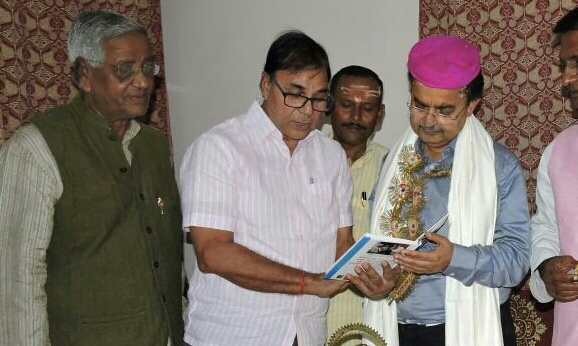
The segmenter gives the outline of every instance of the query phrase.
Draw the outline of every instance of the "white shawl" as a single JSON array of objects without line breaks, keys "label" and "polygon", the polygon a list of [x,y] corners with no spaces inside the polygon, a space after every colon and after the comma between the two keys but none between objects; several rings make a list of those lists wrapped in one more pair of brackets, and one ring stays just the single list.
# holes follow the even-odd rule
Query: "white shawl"
[{"label": "white shawl", "polygon": [[[458,135],[455,152],[448,200],[449,240],[453,243],[469,246],[475,244],[489,245],[493,243],[496,216],[497,188],[494,164],[493,140],[479,121],[471,114]],[[446,280],[445,309],[446,317],[446,346],[465,345],[474,346],[503,345],[501,326],[498,289],[486,287],[476,283],[468,287],[447,275]],[[415,144],[417,136],[409,126],[401,138],[388,155],[376,187],[376,197],[372,212],[370,232],[380,234],[379,217],[392,206],[388,198],[388,188],[398,169],[398,157],[402,148],[410,144]],[[385,300],[376,301],[365,299],[364,322],[384,336],[388,346],[398,346],[397,311],[395,302],[389,303]]]}]

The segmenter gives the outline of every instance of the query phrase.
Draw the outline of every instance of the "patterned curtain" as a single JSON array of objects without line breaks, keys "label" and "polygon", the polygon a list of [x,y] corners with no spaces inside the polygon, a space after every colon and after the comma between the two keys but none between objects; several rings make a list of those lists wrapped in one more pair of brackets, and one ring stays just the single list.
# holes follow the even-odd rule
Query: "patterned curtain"
[{"label": "patterned curtain", "polygon": [[[66,44],[67,34],[72,21],[80,11],[90,9],[109,9],[128,15],[148,28],[153,45],[154,58],[162,65],[163,59],[160,0],[125,0],[119,1],[97,0],[75,0],[71,1],[53,0],[20,0],[16,1],[0,0],[0,115],[1,119],[0,134],[0,147],[22,123],[37,113],[68,102],[78,92],[71,84],[72,78],[67,56]],[[152,111],[143,120],[151,124],[168,137],[170,132],[168,117],[166,90],[162,77],[157,79],[157,87],[154,97]]]},{"label": "patterned curtain", "polygon": [[[560,74],[554,63],[558,60],[558,50],[552,46],[552,28],[558,19],[578,4],[577,0],[420,0],[419,26],[420,36],[425,37],[440,34],[449,34],[462,37],[477,45],[481,49],[486,89],[482,107],[476,115],[484,124],[494,138],[511,149],[519,158],[524,169],[528,188],[528,200],[531,211],[535,212],[535,194],[537,169],[541,153],[557,134],[573,123],[569,107],[562,97],[560,90]],[[512,297],[512,312],[515,322],[519,346],[545,346],[551,344],[552,304],[541,305],[532,299],[526,280]]]}]

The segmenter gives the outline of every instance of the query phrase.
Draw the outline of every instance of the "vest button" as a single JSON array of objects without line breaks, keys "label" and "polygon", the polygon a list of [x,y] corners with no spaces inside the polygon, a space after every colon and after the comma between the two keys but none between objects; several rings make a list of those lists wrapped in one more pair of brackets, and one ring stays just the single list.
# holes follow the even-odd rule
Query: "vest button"
[{"label": "vest button", "polygon": [[146,230],[147,233],[150,234],[152,233],[152,228],[151,227],[147,227]]},{"label": "vest button", "polygon": [[125,173],[129,170],[125,167],[123,167],[118,170],[122,173]]},{"label": "vest button", "polygon": [[158,263],[160,262],[156,261],[154,263],[155,268],[158,268],[160,264]]},{"label": "vest button", "polygon": [[165,302],[166,302],[166,298],[164,294],[162,296],[162,301]]},{"label": "vest button", "polygon": [[144,200],[144,194],[143,193],[139,193],[139,198],[142,200]]}]

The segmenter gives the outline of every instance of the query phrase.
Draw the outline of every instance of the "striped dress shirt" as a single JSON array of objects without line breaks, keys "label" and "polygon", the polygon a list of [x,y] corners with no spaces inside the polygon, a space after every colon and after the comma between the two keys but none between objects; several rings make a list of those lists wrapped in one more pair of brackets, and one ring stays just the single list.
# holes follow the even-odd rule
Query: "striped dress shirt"
[{"label": "striped dress shirt", "polygon": [[[368,199],[378,178],[382,162],[384,157],[387,153],[388,149],[375,142],[368,141],[364,155],[352,163],[350,169],[353,182],[353,187],[352,206],[354,222],[353,229],[353,236],[356,241],[364,234],[369,232],[369,225],[371,209]],[[363,296],[349,289],[331,298],[327,318],[329,337],[339,328],[347,324],[363,322]]]},{"label": "striped dress shirt", "polygon": [[[310,272],[325,272],[336,258],[336,229],[352,225],[350,201],[353,188],[345,155],[339,144],[316,130],[300,141],[292,155],[282,139],[282,135],[269,118],[256,100],[246,113],[228,120],[199,137],[186,152],[180,172],[184,227],[198,226],[232,231],[236,242],[274,261]],[[326,312],[329,300],[311,295],[293,295],[256,292],[242,288],[217,275],[201,273],[196,267],[190,280],[189,299],[184,341],[194,346],[241,345],[264,346],[279,345],[291,346],[297,333],[300,345],[324,345],[326,337]]]}]

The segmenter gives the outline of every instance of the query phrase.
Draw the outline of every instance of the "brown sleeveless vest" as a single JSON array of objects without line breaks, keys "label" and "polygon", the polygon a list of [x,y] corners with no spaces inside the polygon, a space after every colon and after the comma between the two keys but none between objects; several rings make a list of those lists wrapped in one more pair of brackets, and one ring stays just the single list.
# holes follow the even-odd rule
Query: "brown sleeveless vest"
[{"label": "brown sleeveless vest", "polygon": [[68,105],[58,107],[36,117],[31,121],[42,133],[57,163],[63,185],[63,194],[55,204],[53,233],[47,253],[47,280],[46,287],[51,345],[108,345],[144,345],[165,346],[169,335],[175,345],[181,345],[183,336],[181,264],[182,258],[182,244],[181,217],[178,193],[166,141],[160,134],[143,124],[129,147],[133,155],[132,164],[128,164],[122,149],[121,141],[108,126],[106,121],[88,109],[79,96]]}]

